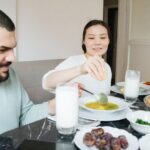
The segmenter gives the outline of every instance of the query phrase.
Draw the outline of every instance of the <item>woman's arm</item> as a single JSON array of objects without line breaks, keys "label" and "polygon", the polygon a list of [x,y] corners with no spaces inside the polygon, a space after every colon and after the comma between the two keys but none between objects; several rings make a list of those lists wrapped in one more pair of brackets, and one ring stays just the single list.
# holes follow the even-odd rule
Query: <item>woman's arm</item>
[{"label": "woman's arm", "polygon": [[68,69],[61,70],[52,72],[52,73],[46,75],[43,79],[43,87],[44,89],[48,89],[55,88],[56,87],[58,83],[63,83],[68,82],[78,76],[82,74],[86,73],[83,68],[83,65],[81,65]]},{"label": "woman's arm", "polygon": [[106,75],[104,64],[104,60],[98,56],[97,55],[88,59],[87,60],[84,64],[80,65],[67,69],[55,70],[46,74],[43,78],[43,88],[47,90],[49,90],[56,87],[57,84],[62,83],[68,82],[73,79],[80,75],[88,73],[94,78],[98,80],[104,80],[106,77],[105,73]]}]

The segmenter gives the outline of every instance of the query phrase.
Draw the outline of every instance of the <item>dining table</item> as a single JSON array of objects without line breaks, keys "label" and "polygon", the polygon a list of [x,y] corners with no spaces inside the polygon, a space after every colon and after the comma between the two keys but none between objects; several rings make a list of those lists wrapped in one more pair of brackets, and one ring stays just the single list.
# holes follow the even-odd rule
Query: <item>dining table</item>
[{"label": "dining table", "polygon": [[[43,118],[45,119],[39,120],[37,121],[12,130],[4,133],[0,135],[2,137],[11,139],[15,150],[22,150],[24,149],[19,149],[21,144],[25,141],[27,140],[30,141],[36,141],[42,144],[44,144],[42,142],[49,144],[50,145],[48,146],[52,148],[50,150],[74,150],[78,150],[78,148],[74,143],[73,141],[74,135],[69,138],[61,138],[57,131],[56,126],[56,122],[47,118]],[[103,127],[104,126],[109,126],[117,128],[126,130],[127,131],[138,138],[139,139],[142,135],[134,130],[131,126],[129,122],[125,117],[124,119],[113,121],[101,121],[99,125],[99,126]],[[138,100],[136,102],[133,106],[133,111],[136,109],[141,110],[145,110],[147,109],[143,101],[144,96],[139,96]],[[120,95],[112,92],[111,95],[119,97],[122,97],[121,93]],[[53,143],[54,146],[50,146]],[[61,146],[56,146],[58,145],[60,145]]]}]

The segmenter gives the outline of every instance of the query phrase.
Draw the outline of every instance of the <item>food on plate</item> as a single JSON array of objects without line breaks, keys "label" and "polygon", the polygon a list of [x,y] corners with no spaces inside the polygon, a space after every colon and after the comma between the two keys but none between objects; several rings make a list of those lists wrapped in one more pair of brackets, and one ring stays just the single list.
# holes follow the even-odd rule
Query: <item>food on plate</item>
[{"label": "food on plate", "polygon": [[83,139],[83,143],[84,143],[88,146],[90,147],[94,145],[95,143],[95,137],[91,135],[93,134],[89,132],[87,132],[84,137]]},{"label": "food on plate", "polygon": [[146,96],[144,99],[144,101],[147,107],[150,107],[150,96]]},{"label": "food on plate", "polygon": [[120,141],[121,148],[126,149],[128,146],[128,142],[125,136],[123,135],[122,135],[118,136],[118,137]]},{"label": "food on plate", "polygon": [[98,128],[94,129],[90,132],[97,137],[103,134],[104,134],[104,129],[102,128]]},{"label": "food on plate", "polygon": [[121,94],[124,94],[125,89],[124,86],[117,86],[117,87]]},{"label": "food on plate", "polygon": [[95,102],[89,102],[85,104],[86,107],[97,110],[114,110],[119,108],[120,107],[116,104],[111,102],[105,103],[107,104],[102,104],[97,101],[93,101]]},{"label": "food on plate", "polygon": [[136,123],[143,125],[149,125],[150,127],[150,122],[146,121],[145,121],[142,119],[138,119],[137,118]]},{"label": "food on plate", "polygon": [[124,87],[120,87],[120,90],[121,94],[124,94],[125,88]]},{"label": "food on plate", "polygon": [[150,85],[150,81],[146,81],[148,82],[144,82],[144,84],[149,85]]},{"label": "food on plate", "polygon": [[116,150],[127,149],[129,145],[127,140],[125,136],[123,135],[117,136],[119,137],[114,137],[111,133],[107,132],[105,132],[103,128],[95,128],[97,129],[92,129],[91,132],[89,132],[85,133],[84,137],[83,138],[83,142],[86,146],[90,147],[94,146],[98,149],[107,150]]}]

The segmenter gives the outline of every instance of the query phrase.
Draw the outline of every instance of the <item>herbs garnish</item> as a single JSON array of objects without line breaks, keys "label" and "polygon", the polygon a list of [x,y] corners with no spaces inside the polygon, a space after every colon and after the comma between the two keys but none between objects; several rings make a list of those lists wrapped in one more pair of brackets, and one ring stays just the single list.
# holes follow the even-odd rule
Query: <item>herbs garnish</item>
[{"label": "herbs garnish", "polygon": [[136,122],[137,123],[143,125],[150,125],[150,122],[145,121],[141,119],[137,119]]}]

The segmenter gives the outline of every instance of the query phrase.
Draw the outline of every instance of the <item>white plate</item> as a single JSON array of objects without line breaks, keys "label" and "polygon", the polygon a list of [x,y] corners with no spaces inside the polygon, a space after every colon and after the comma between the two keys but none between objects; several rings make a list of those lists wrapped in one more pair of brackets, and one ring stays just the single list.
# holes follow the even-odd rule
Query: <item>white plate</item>
[{"label": "white plate", "polygon": [[84,109],[80,108],[79,115],[79,117],[87,119],[95,120],[104,121],[115,121],[123,119],[127,118],[126,117],[127,113],[131,112],[131,109],[128,108],[123,110],[118,113],[119,112],[110,113],[106,113],[94,112],[88,111]]},{"label": "white plate", "polygon": [[[148,85],[142,84],[145,82],[141,82],[140,85],[139,95],[149,95],[150,93],[150,86]],[[120,88],[124,86],[124,82],[119,82],[117,83],[116,84],[116,85],[111,86],[111,91],[115,92],[116,93],[122,94],[122,91],[121,93]]]},{"label": "white plate", "polygon": [[[89,127],[95,127],[99,125],[100,125],[100,121],[96,120],[87,119],[81,118],[79,116],[77,129],[81,130],[82,128]],[[48,115],[47,118],[53,121],[56,121],[56,116],[55,115],[51,116],[53,115]]]},{"label": "white plate", "polygon": [[[145,84],[143,83],[145,82],[140,82],[140,91],[142,92],[146,90],[149,90],[150,88],[150,86]],[[126,82],[119,82],[115,84],[119,87],[124,87],[125,83]]]},{"label": "white plate", "polygon": [[112,113],[124,110],[125,109],[128,107],[127,103],[124,101],[125,100],[117,97],[112,96],[108,96],[108,101],[114,103],[118,105],[119,107],[118,109],[110,110],[98,110],[86,107],[85,104],[90,102],[94,102],[96,101],[95,97],[89,96],[85,97],[81,97],[79,100],[79,106],[87,110],[94,112],[100,112],[105,114],[108,113]]},{"label": "white plate", "polygon": [[141,137],[139,140],[140,149],[143,150],[149,150],[150,148],[150,134],[148,134],[146,135]]},{"label": "white plate", "polygon": [[[137,138],[131,134],[124,130],[111,127],[101,127],[106,131],[104,132],[108,132],[110,133],[115,137],[119,136],[120,135],[125,135],[128,141],[129,145],[129,147],[125,150],[137,150],[139,146]],[[76,133],[74,140],[74,142],[79,149],[84,150],[98,150],[97,148],[93,146],[92,148],[87,147],[83,142],[83,138],[86,132],[90,132],[90,131],[95,128],[86,128],[85,130],[85,128],[81,130]]]}]

